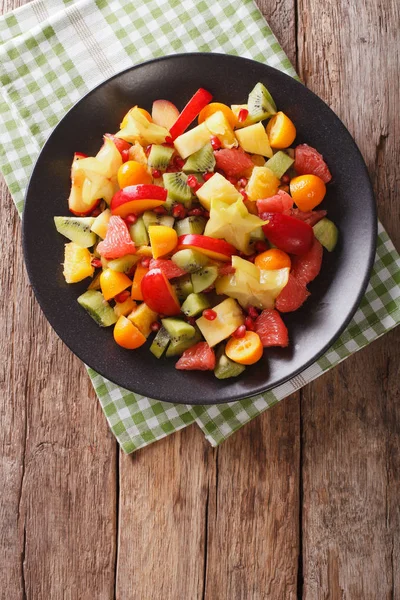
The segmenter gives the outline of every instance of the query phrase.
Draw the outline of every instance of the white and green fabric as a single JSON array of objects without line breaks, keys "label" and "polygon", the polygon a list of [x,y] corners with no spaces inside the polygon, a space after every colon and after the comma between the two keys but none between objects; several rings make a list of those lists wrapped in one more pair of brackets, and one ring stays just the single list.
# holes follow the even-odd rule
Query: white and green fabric
[{"label": "white and green fabric", "polygon": [[[188,0],[184,3],[179,0],[35,0],[29,4],[0,18],[0,166],[18,211],[22,211],[25,192],[31,171],[41,148],[54,127],[72,105],[91,89],[116,73],[128,67],[159,56],[177,53],[199,51],[235,54],[263,62],[296,77],[296,73],[258,9],[252,0]],[[120,388],[88,368],[89,374],[111,428],[124,451],[130,453],[194,422],[198,424],[212,445],[217,445],[243,425],[280,400],[319,376],[361,348],[397,325],[400,320],[400,258],[383,228],[379,225],[378,248],[373,272],[368,289],[354,318],[342,336],[324,356],[301,374],[270,392],[251,398],[222,405],[196,407],[170,404],[141,396]]]}]

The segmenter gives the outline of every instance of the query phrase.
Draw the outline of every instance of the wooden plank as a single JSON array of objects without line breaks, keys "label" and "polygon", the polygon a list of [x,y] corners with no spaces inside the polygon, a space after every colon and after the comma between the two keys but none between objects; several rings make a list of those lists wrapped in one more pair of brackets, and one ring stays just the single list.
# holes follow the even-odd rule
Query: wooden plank
[{"label": "wooden plank", "polygon": [[130,456],[121,455],[120,468],[120,513],[117,582],[117,600],[139,600],[155,598],[200,600],[203,596],[204,579],[204,549],[206,545],[206,515],[210,481],[215,479],[215,470],[212,459],[213,451],[197,426],[193,426],[172,435]]},{"label": "wooden plank", "polygon": [[297,397],[293,396],[280,403],[236,433],[216,451],[216,479],[210,493],[208,516],[208,548],[205,599],[210,600],[241,600],[269,598],[291,600],[297,598],[297,576],[299,541],[299,466],[300,450],[299,405]]},{"label": "wooden plank", "polygon": [[[380,598],[396,598],[400,596],[399,556],[400,524],[398,497],[400,489],[399,446],[400,421],[399,398],[399,354],[400,330],[395,330],[304,389],[302,405],[303,443],[303,551],[304,599],[327,598],[362,598],[366,600]],[[400,231],[395,193],[398,169],[394,158],[399,154],[399,117],[392,99],[398,95],[399,46],[398,21],[398,4],[391,0],[383,4],[371,2],[355,3],[339,2],[321,5],[313,0],[298,0],[298,42],[301,73],[307,85],[328,102],[349,128],[359,145],[368,165],[376,191],[380,215],[394,240],[399,244]]]},{"label": "wooden plank", "polygon": [[3,182],[0,191],[2,255],[0,263],[0,277],[3,301],[0,305],[2,327],[0,333],[0,353],[8,360],[1,363],[0,388],[0,410],[2,426],[0,430],[0,480],[6,492],[0,495],[1,534],[0,539],[0,598],[61,599],[83,597],[109,599],[113,595],[116,539],[116,491],[115,480],[116,444],[109,430],[82,364],[61,342],[46,321],[33,297],[23,266],[20,233],[20,223]]}]

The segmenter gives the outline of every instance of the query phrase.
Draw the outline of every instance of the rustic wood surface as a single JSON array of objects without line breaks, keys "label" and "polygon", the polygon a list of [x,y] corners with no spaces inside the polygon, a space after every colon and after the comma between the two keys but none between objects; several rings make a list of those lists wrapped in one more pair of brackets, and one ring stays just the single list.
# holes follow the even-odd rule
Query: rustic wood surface
[{"label": "rustic wood surface", "polygon": [[[1,298],[0,364],[0,598],[10,600],[112,600],[256,600],[325,599],[367,600],[400,599],[400,430],[399,363],[400,327],[252,422],[214,451],[197,428],[192,426],[128,457],[120,453],[106,423],[83,367],[51,330],[32,295],[23,266],[19,221],[4,183],[0,187],[2,256],[0,263]],[[399,204],[394,192],[399,185],[400,121],[397,108],[399,91],[399,6],[396,0],[322,3],[315,0],[257,0],[260,7],[306,84],[331,105],[353,134],[367,162],[377,196],[379,214],[398,248],[400,244]],[[17,0],[0,0],[0,11],[5,12],[25,3]]]}]

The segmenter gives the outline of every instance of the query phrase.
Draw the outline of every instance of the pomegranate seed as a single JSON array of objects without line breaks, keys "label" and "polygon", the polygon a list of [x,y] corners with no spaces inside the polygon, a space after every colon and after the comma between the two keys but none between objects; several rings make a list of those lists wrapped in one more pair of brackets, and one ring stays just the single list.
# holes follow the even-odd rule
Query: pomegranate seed
[{"label": "pomegranate seed", "polygon": [[247,191],[241,190],[240,192],[243,198],[243,200],[246,200],[244,201],[248,200],[248,196],[246,192]]},{"label": "pomegranate seed", "polygon": [[204,174],[203,177],[204,180],[207,181],[212,177],[213,177],[214,173],[212,172],[208,172]]},{"label": "pomegranate seed", "polygon": [[254,321],[249,316],[245,318],[245,322],[244,324],[247,330],[252,331],[256,330],[255,329]]},{"label": "pomegranate seed", "polygon": [[210,215],[209,211],[205,211],[207,210],[203,211],[203,215],[205,218],[209,218],[210,216]]},{"label": "pomegranate seed", "polygon": [[194,175],[189,175],[187,179],[187,185],[192,188],[195,188],[199,183],[197,179]]},{"label": "pomegranate seed", "polygon": [[244,258],[250,262],[254,263],[255,259],[256,259],[257,255],[256,253],[253,254],[249,256],[247,256]]},{"label": "pomegranate seed", "polygon": [[279,187],[279,189],[287,193],[288,193],[290,189],[288,185],[283,185]]},{"label": "pomegranate seed", "polygon": [[243,323],[243,325],[239,326],[232,334],[233,337],[239,339],[244,337],[246,333],[246,327]]},{"label": "pomegranate seed", "polygon": [[170,144],[174,143],[173,142],[173,140],[171,136],[167,136],[165,139],[165,143]]},{"label": "pomegranate seed", "polygon": [[196,322],[196,319],[193,317],[187,317],[187,321],[190,325],[194,326]]},{"label": "pomegranate seed", "polygon": [[127,290],[122,291],[122,292],[115,296],[115,301],[121,303],[123,303],[129,296],[130,298],[130,292]]},{"label": "pomegranate seed", "polygon": [[157,321],[156,321],[152,323],[150,327],[152,331],[156,332],[160,330],[161,326],[161,324]]},{"label": "pomegranate seed", "polygon": [[233,177],[227,177],[228,181],[233,185],[236,186],[237,184],[237,179]]},{"label": "pomegranate seed", "polygon": [[215,289],[215,285],[213,284],[211,285],[205,289],[204,289],[202,293],[208,293],[214,290]]},{"label": "pomegranate seed", "polygon": [[176,167],[177,167],[180,171],[185,163],[185,162],[181,157],[177,156],[176,156],[174,160],[174,163]]},{"label": "pomegranate seed", "polygon": [[174,147],[173,143],[168,143],[166,142],[162,144],[162,146],[171,148],[175,148]]},{"label": "pomegranate seed", "polygon": [[167,173],[175,173],[179,171],[179,169],[177,169],[177,167],[173,165],[169,165],[166,170]]},{"label": "pomegranate seed", "polygon": [[129,214],[125,219],[125,221],[128,226],[136,223],[138,219],[138,216],[135,214]]},{"label": "pomegranate seed", "polygon": [[255,245],[255,248],[258,253],[264,252],[264,251],[268,250],[268,245],[267,243],[262,241],[258,241]]},{"label": "pomegranate seed", "polygon": [[127,162],[129,159],[129,149],[124,149],[123,151],[122,149],[121,155],[123,163]]},{"label": "pomegranate seed", "polygon": [[203,210],[199,208],[194,208],[196,209],[193,209],[188,212],[188,216],[202,216],[203,214]]},{"label": "pomegranate seed", "polygon": [[245,122],[248,116],[249,112],[247,109],[241,108],[238,115],[238,121],[241,123]]},{"label": "pomegranate seed", "polygon": [[135,273],[137,265],[135,265],[137,264],[133,265],[129,271],[128,270],[127,276],[129,277],[133,277]]},{"label": "pomegranate seed", "polygon": [[96,258],[93,258],[91,261],[91,265],[96,268],[98,268],[102,267],[102,263],[100,259]]},{"label": "pomegranate seed", "polygon": [[184,206],[181,204],[175,204],[172,210],[172,215],[174,218],[181,219],[185,218],[186,214],[186,210]]},{"label": "pomegranate seed", "polygon": [[92,217],[96,217],[100,215],[101,214],[101,210],[99,208],[95,208],[92,212],[91,215]]},{"label": "pomegranate seed", "polygon": [[151,144],[149,145],[145,148],[145,152],[146,156],[148,156],[151,150],[151,146],[152,146]]},{"label": "pomegranate seed", "polygon": [[167,214],[167,210],[162,206],[158,206],[160,207],[156,207],[152,210],[157,214],[161,215],[165,215]]},{"label": "pomegranate seed", "polygon": [[289,175],[285,174],[284,174],[281,179],[282,183],[287,184],[290,182],[290,178]]},{"label": "pomegranate seed", "polygon": [[205,309],[202,314],[203,317],[208,320],[212,321],[216,319],[217,317],[217,313],[212,309]]},{"label": "pomegranate seed", "polygon": [[161,177],[162,175],[161,171],[157,169],[153,169],[152,172],[152,176],[156,179]]},{"label": "pomegranate seed", "polygon": [[249,317],[254,320],[258,318],[259,314],[258,310],[253,306],[249,306],[247,310]]},{"label": "pomegranate seed", "polygon": [[210,140],[213,150],[219,150],[222,146],[221,142],[217,136],[212,136]]},{"label": "pomegranate seed", "polygon": [[247,184],[248,182],[247,178],[243,177],[238,180],[238,182],[239,186],[244,188]]},{"label": "pomegranate seed", "polygon": [[140,262],[141,266],[145,268],[149,268],[150,264],[150,260],[152,260],[148,257],[143,257]]}]

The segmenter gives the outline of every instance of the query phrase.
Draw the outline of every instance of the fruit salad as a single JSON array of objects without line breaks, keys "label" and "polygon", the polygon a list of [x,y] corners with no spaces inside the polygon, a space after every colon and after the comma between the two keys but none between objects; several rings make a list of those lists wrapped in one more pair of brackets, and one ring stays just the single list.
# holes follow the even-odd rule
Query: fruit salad
[{"label": "fruit salad", "polygon": [[125,115],[116,134],[104,134],[103,144],[95,157],[76,152],[71,166],[71,189],[68,201],[70,215],[53,218],[58,232],[70,240],[65,246],[64,277],[69,284],[89,279],[88,288],[76,301],[102,327],[112,327],[115,343],[127,350],[136,350],[149,340],[149,351],[159,359],[175,357],[177,370],[210,370],[220,379],[239,376],[248,366],[257,363],[269,347],[288,347],[289,337],[282,315],[299,309],[310,294],[307,286],[320,272],[324,249],[334,251],[338,236],[337,228],[320,207],[332,175],[321,154],[306,143],[296,144],[296,126],[286,114],[279,110],[264,84],[259,82],[249,94],[247,104],[230,105],[214,102],[211,93],[200,87],[181,111],[168,100],[154,100],[151,113],[136,105]]}]

